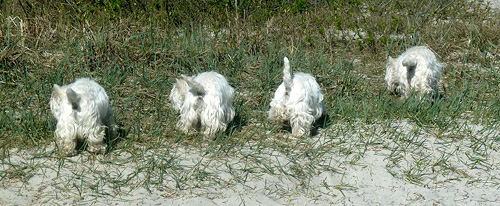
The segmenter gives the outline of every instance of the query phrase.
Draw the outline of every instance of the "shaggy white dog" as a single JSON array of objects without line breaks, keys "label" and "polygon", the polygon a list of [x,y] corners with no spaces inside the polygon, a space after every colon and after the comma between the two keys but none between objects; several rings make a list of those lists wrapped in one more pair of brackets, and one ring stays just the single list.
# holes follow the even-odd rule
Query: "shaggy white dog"
[{"label": "shaggy white dog", "polygon": [[228,83],[224,76],[215,72],[204,72],[192,77],[181,75],[181,79],[176,79],[176,82],[173,86],[169,98],[175,110],[180,112],[180,118],[176,126],[185,133],[192,129],[201,130],[205,136],[213,138],[218,131],[225,131],[228,125],[233,119],[235,115],[235,111],[232,104],[233,100],[234,90]]},{"label": "shaggy white dog", "polygon": [[438,95],[438,84],[441,78],[442,64],[438,62],[433,52],[425,46],[417,46],[409,49],[402,54],[396,59],[389,57],[386,66],[386,71],[385,80],[390,91],[408,97],[412,91],[417,92],[421,97],[425,95],[435,96]]},{"label": "shaggy white dog", "polygon": [[109,103],[108,97],[104,89],[94,81],[86,78],[77,79],[73,84],[61,86],[54,84],[50,102],[50,106],[52,114],[57,120],[57,124],[55,132],[55,137],[57,145],[65,155],[71,156],[76,154],[76,148],[78,141],[87,141],[88,147],[88,151],[95,153],[105,153],[107,145],[104,141],[106,130],[108,127],[111,136],[116,136],[118,127],[115,122],[114,116]]},{"label": "shaggy white dog", "polygon": [[316,81],[314,77],[309,74],[298,72],[292,76],[290,70],[290,66],[288,58],[284,56],[283,82],[277,89],[273,98],[270,104],[269,118],[280,123],[290,124],[292,128],[292,135],[296,137],[305,136],[309,136],[313,123],[325,113],[326,113],[323,102],[323,97],[320,86]]}]

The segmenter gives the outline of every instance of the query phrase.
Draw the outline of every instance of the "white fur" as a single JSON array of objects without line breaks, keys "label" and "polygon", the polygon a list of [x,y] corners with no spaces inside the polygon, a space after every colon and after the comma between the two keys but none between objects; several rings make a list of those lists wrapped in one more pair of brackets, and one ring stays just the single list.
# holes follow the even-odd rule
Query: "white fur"
[{"label": "white fur", "polygon": [[109,102],[108,97],[104,89],[98,84],[92,80],[85,78],[78,79],[72,84],[61,86],[54,84],[50,102],[50,106],[52,114],[57,120],[57,124],[55,132],[56,143],[63,153],[69,156],[76,154],[76,148],[77,142],[87,140],[89,151],[95,153],[105,153],[106,149],[106,144],[104,141],[106,128],[110,128],[110,135],[116,136],[118,127],[117,126]]},{"label": "white fur", "polygon": [[309,74],[298,72],[292,76],[290,72],[290,67],[288,58],[284,56],[283,82],[277,89],[273,98],[270,104],[269,118],[280,123],[290,123],[292,128],[292,135],[297,137],[304,136],[309,136],[313,123],[323,115],[326,111],[323,102],[323,95],[320,87],[313,76]]},{"label": "white fur", "polygon": [[169,98],[175,110],[180,112],[180,118],[176,126],[181,130],[186,133],[191,129],[201,130],[206,137],[214,137],[218,131],[225,131],[228,125],[233,119],[235,115],[235,111],[232,102],[233,102],[234,90],[228,83],[226,79],[222,75],[212,71],[213,72],[204,72],[192,77],[182,75],[173,86]]},{"label": "white fur", "polygon": [[425,46],[417,46],[409,49],[398,57],[396,60],[389,56],[386,66],[386,72],[385,79],[389,91],[408,97],[412,91],[417,92],[420,96],[427,95],[433,96],[438,95],[438,84],[440,80],[442,71],[442,64],[438,62],[433,52]]}]

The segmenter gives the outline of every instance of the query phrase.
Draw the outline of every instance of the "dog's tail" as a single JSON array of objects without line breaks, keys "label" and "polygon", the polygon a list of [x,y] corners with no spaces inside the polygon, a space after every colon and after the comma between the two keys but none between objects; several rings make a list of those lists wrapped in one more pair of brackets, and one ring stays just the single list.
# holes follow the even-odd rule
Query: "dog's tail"
[{"label": "dog's tail", "polygon": [[185,80],[188,85],[191,89],[190,91],[194,93],[194,94],[198,96],[202,96],[205,95],[206,92],[204,88],[201,84],[197,82],[192,80],[192,78],[184,75],[181,75],[182,79]]},{"label": "dog's tail", "polygon": [[71,104],[73,109],[78,109],[80,100],[80,96],[73,90],[70,88],[69,87],[66,91],[66,95],[68,99]]},{"label": "dog's tail", "polygon": [[417,60],[417,58],[413,55],[411,55],[407,57],[402,61],[402,65],[406,67],[416,67],[418,63]]},{"label": "dog's tail", "polygon": [[288,95],[291,90],[292,84],[291,72],[290,69],[290,65],[289,61],[287,57],[284,57],[284,61],[283,76],[283,80],[285,87],[286,92]]}]

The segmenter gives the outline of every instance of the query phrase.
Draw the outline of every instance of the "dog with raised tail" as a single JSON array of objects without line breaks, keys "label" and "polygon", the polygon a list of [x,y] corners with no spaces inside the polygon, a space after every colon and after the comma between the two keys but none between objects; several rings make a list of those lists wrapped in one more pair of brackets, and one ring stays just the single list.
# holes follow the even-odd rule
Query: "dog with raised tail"
[{"label": "dog with raised tail", "polygon": [[407,97],[413,92],[416,92],[420,97],[427,96],[435,97],[439,95],[438,90],[438,85],[441,77],[443,65],[438,61],[435,55],[431,50],[424,46],[416,46],[409,49],[395,59],[389,56],[386,66],[386,72],[385,79],[388,90],[393,93]]},{"label": "dog with raised tail", "polygon": [[177,124],[178,128],[186,134],[189,130],[194,129],[198,131],[202,131],[205,137],[214,138],[217,132],[221,131],[225,131],[228,125],[233,119],[235,115],[235,111],[232,104],[234,95],[234,89],[228,83],[224,76],[216,72],[204,72],[192,77],[183,75],[174,83],[169,98],[175,110],[180,112],[180,118]]},{"label": "dog with raised tail", "polygon": [[288,58],[284,56],[283,83],[278,87],[270,104],[269,118],[274,121],[283,124],[289,124],[292,129],[292,135],[296,137],[309,136],[314,122],[322,116],[326,114],[326,110],[323,101],[323,95],[320,86],[316,81],[314,77],[309,74],[298,72],[292,75],[290,69],[290,64]]},{"label": "dog with raised tail", "polygon": [[57,122],[55,133],[56,143],[63,153],[68,156],[74,156],[77,152],[77,147],[78,142],[86,141],[87,145],[87,150],[93,153],[97,153],[102,154],[106,152],[107,145],[105,142],[106,129],[111,138],[116,137],[118,133],[118,129],[109,101],[109,99],[103,87],[91,79],[85,78],[79,78],[74,83],[67,85],[61,86],[54,84],[52,94],[50,100],[50,109]]}]

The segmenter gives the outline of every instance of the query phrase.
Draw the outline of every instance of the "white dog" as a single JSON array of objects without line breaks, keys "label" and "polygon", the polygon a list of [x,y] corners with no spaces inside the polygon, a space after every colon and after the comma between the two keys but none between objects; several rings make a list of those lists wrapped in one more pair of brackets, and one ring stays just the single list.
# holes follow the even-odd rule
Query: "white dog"
[{"label": "white dog", "polygon": [[316,81],[314,77],[309,74],[300,72],[296,73],[292,76],[290,72],[290,66],[288,58],[284,56],[283,83],[278,88],[270,104],[269,118],[280,123],[290,123],[292,130],[292,135],[296,137],[305,136],[309,136],[313,123],[325,113],[326,113],[323,102],[323,97],[320,86]]},{"label": "white dog", "polygon": [[104,141],[106,128],[110,129],[110,135],[116,136],[118,127],[115,123],[115,120],[109,102],[108,97],[104,89],[94,81],[86,78],[82,78],[69,85],[61,86],[54,84],[50,102],[51,111],[53,115],[57,120],[57,124],[55,132],[56,143],[63,153],[69,156],[76,154],[76,150],[77,142],[86,140],[88,144],[88,151],[95,153],[105,153],[107,145]]},{"label": "white dog", "polygon": [[233,119],[235,115],[235,111],[232,104],[233,100],[234,90],[228,83],[224,76],[215,72],[204,72],[192,77],[182,75],[180,79],[176,79],[176,82],[173,86],[169,98],[175,110],[180,112],[180,118],[176,126],[186,134],[191,129],[202,130],[205,136],[213,138],[218,131],[225,131],[228,125]]},{"label": "white dog", "polygon": [[438,84],[441,78],[442,64],[438,62],[433,52],[425,46],[417,46],[409,49],[398,57],[397,59],[389,58],[386,65],[386,71],[385,80],[390,91],[399,94],[401,94],[406,97],[410,95],[411,91],[415,91],[421,95],[419,96],[428,95],[434,96],[438,95]]}]

